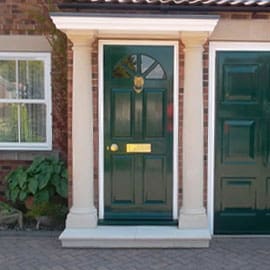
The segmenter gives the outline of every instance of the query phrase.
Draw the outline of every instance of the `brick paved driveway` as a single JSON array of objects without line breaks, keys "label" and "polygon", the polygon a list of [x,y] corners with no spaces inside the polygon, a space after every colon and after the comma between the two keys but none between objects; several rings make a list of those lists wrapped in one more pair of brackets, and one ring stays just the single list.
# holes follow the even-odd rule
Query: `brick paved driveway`
[{"label": "brick paved driveway", "polygon": [[270,238],[216,238],[212,240],[210,249],[62,249],[55,234],[41,233],[31,237],[29,234],[16,235],[6,234],[2,232],[0,235],[0,270],[69,270],[91,269],[96,270],[179,270],[205,270],[210,269],[219,270],[224,269],[233,270],[270,270]]}]

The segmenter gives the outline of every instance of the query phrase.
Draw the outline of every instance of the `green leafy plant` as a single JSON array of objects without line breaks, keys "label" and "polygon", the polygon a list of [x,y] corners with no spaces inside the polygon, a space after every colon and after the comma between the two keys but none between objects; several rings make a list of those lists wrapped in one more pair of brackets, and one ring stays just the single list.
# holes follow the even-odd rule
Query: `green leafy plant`
[{"label": "green leafy plant", "polygon": [[0,202],[0,215],[1,215],[11,214],[16,212],[19,211],[15,209],[6,203],[2,202]]},{"label": "green leafy plant", "polygon": [[14,202],[24,202],[27,198],[32,196],[34,200],[34,204],[38,204],[51,201],[51,199],[57,196],[64,198],[68,197],[67,196],[67,170],[62,161],[54,157],[38,157],[33,160],[31,165],[27,168],[19,167],[11,172],[6,176],[7,186],[6,194],[7,198]]},{"label": "green leafy plant", "polygon": [[56,218],[61,218],[65,216],[67,212],[67,207],[64,205],[60,203],[54,202],[44,202],[37,205],[34,205],[33,208],[28,211],[27,216],[36,218],[37,217],[44,216],[48,216]]},{"label": "green leafy plant", "polygon": [[8,204],[4,202],[0,201],[0,224],[11,224],[18,223],[19,227],[22,228],[23,226],[23,217],[22,212],[12,207]]},{"label": "green leafy plant", "polygon": [[35,204],[32,209],[28,210],[26,216],[35,219],[37,223],[36,224],[36,229],[39,229],[41,224],[49,226],[52,225],[59,225],[64,222],[62,221],[64,220],[68,210],[66,205],[63,204],[59,202],[44,202],[39,204]]}]

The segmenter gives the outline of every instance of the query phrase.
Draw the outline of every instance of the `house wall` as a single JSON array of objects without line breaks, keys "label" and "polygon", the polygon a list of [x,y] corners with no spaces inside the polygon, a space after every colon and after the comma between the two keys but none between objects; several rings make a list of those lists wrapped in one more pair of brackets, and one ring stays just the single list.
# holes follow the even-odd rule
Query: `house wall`
[{"label": "house wall", "polygon": [[250,13],[236,14],[232,13],[230,14],[220,14],[221,18],[218,23],[214,31],[210,37],[210,41],[246,41],[261,42],[270,41],[270,30],[269,26],[270,20],[270,14],[260,14]]},{"label": "house wall", "polygon": [[[71,204],[72,168],[72,124],[71,122],[72,116],[72,45],[69,41],[67,44],[67,57],[55,47],[52,52],[52,83],[53,87],[52,91],[53,101],[53,152],[60,155],[67,160],[69,172],[69,201]],[[48,15],[48,10],[55,10],[56,6],[47,6],[45,0],[31,0],[27,1],[13,0],[8,0],[0,2],[0,35],[42,35],[50,38],[52,25]],[[219,13],[220,20],[215,30],[208,40],[213,41],[270,41],[270,30],[269,26],[270,14],[266,13]],[[95,204],[98,208],[98,96],[98,39],[92,44],[92,60],[93,98],[94,106],[93,110],[94,120],[94,152]],[[182,141],[184,77],[184,47],[179,39],[179,146],[179,202],[181,205],[182,193]],[[204,109],[204,200],[206,205],[207,191],[207,144],[208,112],[208,42],[206,42],[203,57],[203,87]],[[22,154],[0,151],[0,193],[4,191],[3,178],[12,169],[19,165],[25,165],[29,163],[35,154],[31,153],[24,153]],[[51,1],[55,4],[62,1]],[[66,50],[63,45],[62,50]],[[67,77],[67,81],[62,79]]]},{"label": "house wall", "polygon": [[[218,41],[222,40],[233,41],[270,41],[270,31],[269,24],[270,14],[264,13],[218,13],[220,20],[215,30],[209,38],[204,47],[203,60],[203,89],[204,111],[204,204],[207,205],[207,168],[208,134],[208,65],[209,41]],[[95,205],[98,209],[98,140],[99,136],[98,131],[98,44],[98,39],[92,45],[92,70],[93,96],[94,136],[94,171]],[[182,197],[182,138],[183,116],[183,97],[184,91],[183,87],[184,83],[184,46],[179,39],[179,124],[179,161],[178,165],[179,171],[179,189],[178,191],[179,205],[181,205]],[[72,47],[70,42],[68,57],[68,117],[69,128],[68,131],[68,145],[69,153],[72,153],[71,135],[72,83]],[[69,154],[68,163],[70,178],[70,188],[72,184],[72,161],[71,156]],[[71,193],[70,191],[69,202],[71,204]]]},{"label": "house wall", "polygon": [[[10,51],[14,50],[27,51],[48,51],[48,46],[52,52],[52,97],[53,145],[53,151],[0,151],[0,196],[3,195],[5,187],[4,178],[7,173],[18,166],[24,166],[30,163],[33,158],[37,155],[46,155],[53,154],[62,157],[65,161],[67,157],[67,119],[66,64],[66,40],[65,35],[56,30],[49,17],[49,10],[55,10],[58,1],[30,0],[26,1],[18,0],[5,0],[0,2],[0,51]],[[57,42],[53,41],[52,33],[57,34],[59,38]],[[29,41],[27,37],[34,37],[35,41]],[[53,2],[53,5],[47,6],[47,2]],[[12,43],[10,36],[14,39]],[[54,44],[53,48],[50,44]]]}]

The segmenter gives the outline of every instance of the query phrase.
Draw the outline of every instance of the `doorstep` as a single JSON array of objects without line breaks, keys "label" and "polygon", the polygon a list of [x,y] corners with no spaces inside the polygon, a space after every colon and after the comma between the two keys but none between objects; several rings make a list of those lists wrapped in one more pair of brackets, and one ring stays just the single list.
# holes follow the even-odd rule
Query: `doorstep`
[{"label": "doorstep", "polygon": [[209,244],[211,237],[210,233],[208,229],[179,229],[175,226],[100,226],[90,229],[65,229],[59,238],[63,247],[82,248],[128,248],[126,247],[133,248],[196,248],[209,247]]}]

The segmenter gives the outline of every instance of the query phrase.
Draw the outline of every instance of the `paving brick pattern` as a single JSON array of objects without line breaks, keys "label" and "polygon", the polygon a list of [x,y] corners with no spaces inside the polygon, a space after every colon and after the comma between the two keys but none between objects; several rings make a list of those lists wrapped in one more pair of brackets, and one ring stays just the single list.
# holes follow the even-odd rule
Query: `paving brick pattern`
[{"label": "paving brick pattern", "polygon": [[212,240],[210,249],[67,249],[62,248],[56,236],[52,235],[38,235],[34,236],[24,235],[19,236],[0,234],[0,270],[93,270],[197,270],[220,270],[224,269],[229,270],[270,270],[270,238],[216,238]]}]

